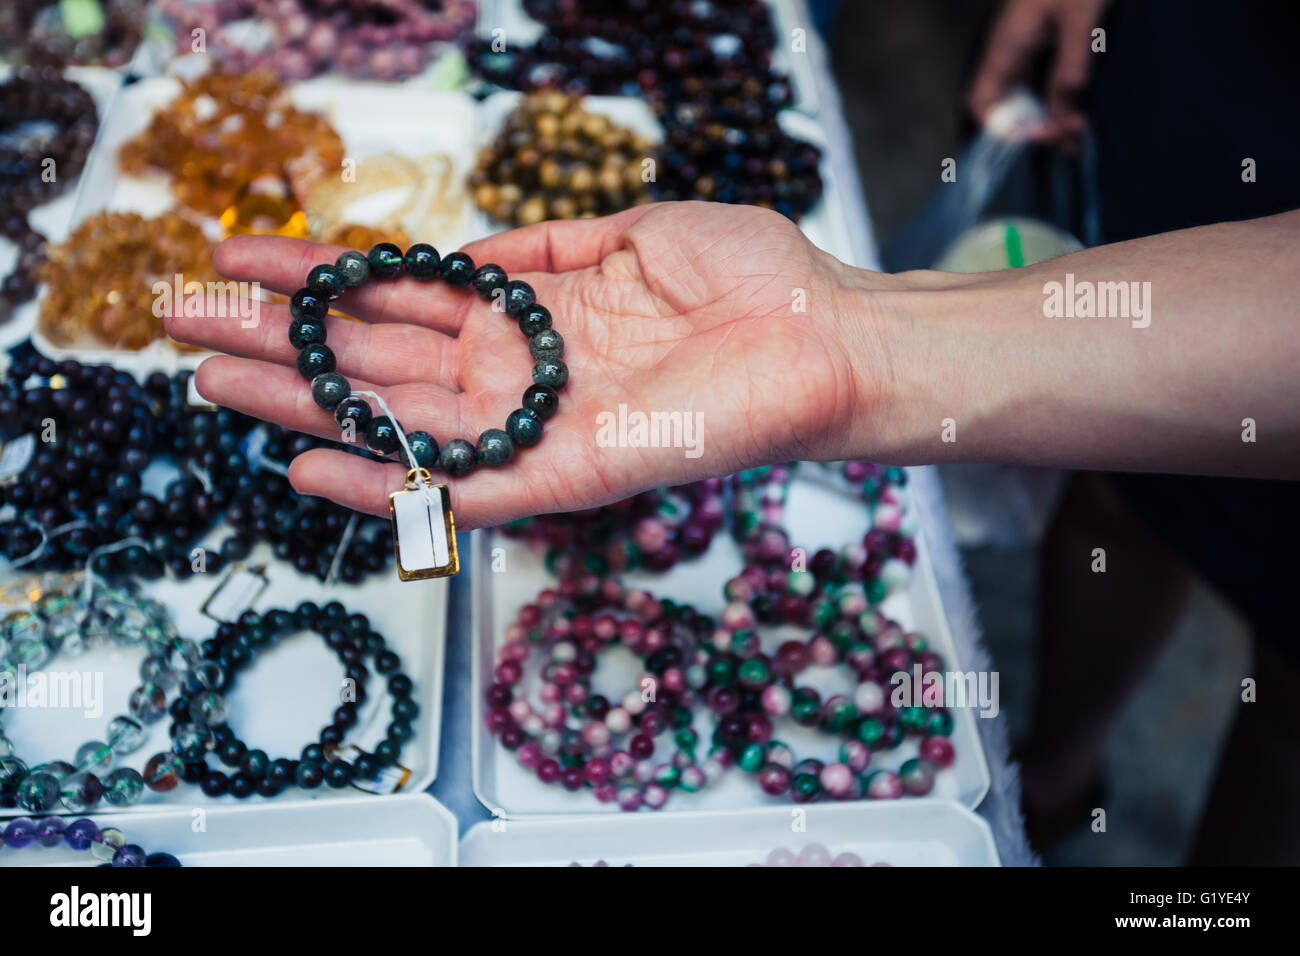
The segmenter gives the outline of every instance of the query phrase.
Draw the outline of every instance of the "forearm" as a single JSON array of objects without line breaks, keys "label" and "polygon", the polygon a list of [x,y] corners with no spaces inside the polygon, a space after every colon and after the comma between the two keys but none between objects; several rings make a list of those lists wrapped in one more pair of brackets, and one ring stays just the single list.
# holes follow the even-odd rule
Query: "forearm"
[{"label": "forearm", "polygon": [[[1300,478],[1300,321],[1300,211],[1266,219],[1211,226],[1088,250],[1023,269],[973,276],[920,272],[890,278],[882,291],[880,277],[854,270],[842,277],[848,298],[880,339],[884,368],[858,367],[862,393],[872,395],[873,415],[859,415],[846,430],[853,453],[899,463],[1000,461],[1068,467]],[[865,380],[883,374],[885,384]]]}]

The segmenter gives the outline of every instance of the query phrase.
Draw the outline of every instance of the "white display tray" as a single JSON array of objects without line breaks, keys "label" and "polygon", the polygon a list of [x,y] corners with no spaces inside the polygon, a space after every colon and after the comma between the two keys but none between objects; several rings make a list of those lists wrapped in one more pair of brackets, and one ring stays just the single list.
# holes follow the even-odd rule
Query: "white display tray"
[{"label": "white display tray", "polygon": [[[475,795],[497,816],[517,817],[535,814],[621,813],[616,803],[599,803],[588,790],[569,792],[557,785],[545,785],[518,764],[515,754],[500,747],[484,723],[483,693],[494,667],[496,650],[519,608],[556,581],[543,567],[542,555],[494,530],[474,532],[473,540],[472,775]],[[864,504],[818,474],[818,466],[805,465],[792,486],[787,509],[792,542],[813,552],[820,547],[838,548],[858,539],[868,530]],[[743,567],[742,556],[730,536],[721,531],[704,557],[679,564],[666,574],[634,573],[624,579],[656,595],[691,604],[704,613],[715,614],[723,608],[722,585]],[[961,671],[922,536],[917,535],[918,555],[909,587],[890,596],[882,607],[887,615],[926,636],[948,670]],[[975,722],[979,717],[973,708],[954,708],[953,742],[957,755],[953,766],[939,773],[931,799],[950,799],[972,808],[980,804],[990,784],[990,775]],[[791,805],[787,800],[765,796],[752,775],[733,767],[716,783],[693,795],[672,793],[669,810],[696,811]],[[777,724],[774,736],[790,745],[799,758],[835,759],[840,738],[803,728],[786,719]],[[628,691],[638,672],[632,655],[618,648],[603,654],[594,680],[597,691],[617,699]],[[843,667],[805,671],[806,682],[824,693],[851,693],[853,683]],[[910,739],[894,751],[873,754],[872,767],[894,769],[916,754],[916,744]],[[797,629],[764,629],[764,648],[770,651],[779,641],[798,636]],[[695,726],[703,741],[709,740],[710,720],[700,715]],[[655,759],[664,759],[665,734]]]},{"label": "white display tray", "polygon": [[895,866],[1000,866],[988,823],[970,811],[944,800],[865,804],[819,804],[789,809],[773,808],[688,813],[624,814],[619,816],[495,821],[474,825],[460,843],[461,866],[565,866],[576,862],[588,867],[600,860],[612,866],[744,866],[765,862],[771,850],[782,848],[797,854],[812,843],[823,845],[833,856],[847,852],[856,853],[865,864],[886,863]]},{"label": "white display tray", "polygon": [[[99,826],[120,828],[128,843],[139,845],[147,852],[170,852],[185,866],[327,866],[366,867],[370,866],[455,867],[458,859],[457,824],[451,812],[425,793],[386,797],[380,813],[373,802],[359,798],[323,803],[280,799],[273,803],[202,808],[154,808],[146,814],[88,814]],[[30,846],[20,851],[0,853],[0,867],[39,866],[87,866],[90,853],[67,848]]]},{"label": "white display tray", "polygon": [[[402,669],[414,682],[413,698],[420,707],[413,734],[402,749],[401,764],[412,771],[400,793],[424,791],[437,777],[441,728],[448,583],[444,580],[400,582],[392,566],[358,584],[325,584],[272,557],[268,544],[258,545],[244,566],[265,565],[270,584],[253,606],[258,612],[277,607],[291,610],[302,601],[340,601],[350,613],[364,613],[402,661]],[[343,669],[337,657],[313,631],[289,635],[262,653],[240,673],[228,701],[230,726],[249,747],[264,749],[270,757],[297,758],[303,746],[315,741],[341,701]],[[30,766],[48,760],[72,761],[80,744],[105,739],[110,719],[127,711],[128,695],[140,684],[139,667],[145,655],[144,647],[101,646],[77,656],[58,655],[40,673],[75,679],[83,689],[79,707],[13,707],[5,710],[5,731],[14,743],[16,755]],[[352,788],[303,790],[292,786],[277,797],[207,797],[196,785],[184,784],[162,794],[146,789],[139,803],[113,812],[150,813],[167,804],[189,806],[274,805],[288,798],[333,803],[354,796],[375,800],[380,797]],[[198,574],[184,581],[168,579],[145,583],[143,591],[167,605],[182,635],[200,642],[212,636],[218,624],[199,610],[224,573]],[[383,738],[391,718],[391,699],[385,688],[385,678],[371,670],[367,697],[348,741],[369,748]],[[150,726],[143,746],[113,764],[142,771],[152,754],[169,749],[169,716]],[[215,548],[230,532],[223,525],[204,541]],[[209,754],[209,766],[229,774],[236,772]],[[97,811],[111,809],[102,802]]]},{"label": "white display tray", "polygon": [[[69,67],[64,76],[85,88],[95,102],[100,122],[97,138],[102,135],[104,121],[108,114],[113,100],[121,88],[122,76],[117,71],[98,67]],[[74,186],[67,189],[56,199],[32,210],[27,217],[31,226],[46,237],[50,244],[62,242],[69,233],[78,189]],[[35,298],[16,309],[10,321],[0,324],[0,351],[6,350],[30,337],[39,310]],[[0,277],[7,276],[17,262],[17,248],[9,239],[0,237]],[[8,66],[0,66],[0,82],[7,80],[13,69]],[[87,169],[96,151],[93,145],[87,159]]]},{"label": "white display tray", "polygon": [[[325,115],[343,140],[346,160],[359,160],[378,153],[391,153],[416,158],[435,153],[448,155],[455,165],[457,178],[464,178],[474,161],[475,103],[464,94],[323,78],[291,86],[291,100],[296,107]],[[148,217],[158,216],[175,206],[168,176],[158,171],[144,176],[125,176],[119,166],[120,147],[148,127],[155,111],[170,102],[181,88],[174,77],[151,77],[123,88],[105,117],[98,140],[78,186],[68,231],[91,215],[104,210],[135,212]],[[29,323],[34,344],[45,355],[91,363],[108,363],[142,376],[154,371],[172,372],[197,366],[208,353],[183,353],[162,339],[139,351],[116,350],[90,339],[64,347],[52,344],[36,326],[34,310]],[[486,233],[485,227],[467,199],[464,217],[444,235],[419,237],[443,248],[456,248]],[[365,214],[384,216],[402,199],[402,190],[391,190],[358,200]],[[211,219],[205,227],[214,241],[222,235],[218,224]],[[43,289],[32,309],[37,310],[45,294]],[[412,122],[414,116],[428,121]]]}]

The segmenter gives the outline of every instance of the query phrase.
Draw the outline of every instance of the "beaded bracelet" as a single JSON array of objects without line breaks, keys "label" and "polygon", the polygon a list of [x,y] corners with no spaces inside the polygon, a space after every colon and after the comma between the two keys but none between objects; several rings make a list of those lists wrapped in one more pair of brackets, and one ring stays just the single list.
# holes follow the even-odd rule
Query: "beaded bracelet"
[{"label": "beaded bracelet", "polygon": [[[147,784],[156,791],[173,790],[182,780],[198,783],[206,794],[214,797],[227,793],[242,800],[255,792],[271,798],[291,784],[310,790],[325,784],[337,789],[370,778],[398,762],[403,745],[413,734],[413,723],[420,709],[412,697],[413,683],[401,670],[400,658],[371,627],[365,615],[348,613],[340,602],[331,602],[322,608],[305,601],[292,612],[276,608],[263,613],[245,612],[236,623],[223,623],[202,648],[202,659],[193,670],[197,679],[188,681],[172,707],[171,750],[153,756],[149,766],[155,770]],[[226,698],[238,673],[253,662],[255,655],[286,636],[303,629],[317,632],[343,663],[353,696],[335,710],[332,721],[321,732],[318,743],[306,745],[299,758],[273,758],[241,741],[226,721]],[[374,671],[384,677],[393,703],[386,737],[370,752],[363,751],[350,763],[332,754],[358,719],[358,708],[367,700],[368,660]],[[206,758],[211,751],[236,772],[230,775],[207,767]]]},{"label": "beaded bracelet", "polygon": [[708,479],[675,488],[651,490],[614,504],[581,512],[552,514],[521,519],[503,527],[503,534],[544,548],[546,568],[560,579],[583,570],[602,574],[641,570],[665,573],[682,560],[698,557],[707,551],[725,519],[722,479]]},{"label": "beaded bracelet", "polygon": [[[600,803],[617,801],[621,809],[662,808],[672,788],[694,793],[723,773],[725,753],[698,762],[692,709],[696,697],[686,665],[699,638],[713,629],[713,622],[690,609],[655,600],[649,594],[589,575],[577,600],[548,589],[521,609],[498,652],[493,682],[485,691],[487,727],[507,749],[517,751],[518,761],[546,784],[557,783],[572,792],[589,786]],[[598,653],[620,644],[642,659],[648,674],[617,705],[590,690]],[[540,647],[549,651],[538,694],[544,705],[539,713],[519,691],[527,659]],[[676,749],[670,761],[654,764],[655,737],[671,728]],[[643,695],[648,682],[655,692],[648,702]],[[569,715],[581,722],[579,729],[567,726]],[[625,747],[615,744],[619,737],[628,737]]]},{"label": "beaded bracelet", "polygon": [[101,828],[87,817],[68,823],[63,817],[51,816],[38,821],[28,818],[20,818],[9,821],[0,831],[0,849],[6,848],[17,850],[31,846],[52,847],[63,844],[77,851],[89,850],[93,858],[102,861],[99,866],[126,867],[174,868],[183,866],[173,854],[161,852],[147,853],[139,845],[126,843],[124,835],[114,827]]},{"label": "beaded bracelet", "polygon": [[[459,571],[452,515],[446,485],[430,489],[428,472],[437,466],[456,479],[470,474],[478,464],[496,468],[511,461],[516,447],[530,447],[540,442],[544,423],[558,411],[558,391],[567,383],[569,371],[563,360],[564,339],[551,328],[551,312],[539,303],[529,283],[510,279],[501,267],[491,263],[477,267],[463,251],[442,256],[430,245],[418,242],[404,253],[392,243],[379,243],[366,254],[350,250],[341,254],[334,265],[317,265],[309,273],[305,287],[294,294],[289,305],[294,319],[287,335],[298,352],[297,365],[300,374],[311,383],[311,395],[318,406],[333,413],[339,428],[364,434],[365,445],[377,455],[388,456],[402,449],[410,465],[405,491],[390,496],[399,578],[412,580],[453,575]],[[325,320],[330,302],[373,277],[392,280],[403,272],[421,282],[440,278],[457,289],[471,285],[482,298],[502,303],[505,313],[516,320],[534,358],[533,383],[523,394],[522,406],[508,416],[505,429],[488,429],[481,434],[476,446],[456,437],[440,445],[427,431],[405,432],[389,413],[376,417],[367,403],[336,370],[336,357],[327,345]],[[409,537],[405,547],[399,533],[404,524],[410,534],[425,531],[418,543]],[[422,503],[426,509],[416,514],[409,509]],[[375,394],[384,411],[387,404]]]},{"label": "beaded bracelet", "polygon": [[16,805],[30,812],[46,812],[58,804],[73,812],[86,812],[102,800],[118,807],[136,803],[156,768],[146,766],[144,775],[129,766],[110,770],[118,757],[134,753],[143,743],[146,727],[166,715],[168,690],[184,677],[198,657],[198,646],[179,636],[167,610],[156,601],[138,598],[122,588],[95,587],[88,602],[83,603],[79,593],[47,588],[31,609],[6,616],[0,641],[0,668],[16,686],[23,669],[44,667],[58,652],[75,653],[96,642],[109,640],[120,645],[142,644],[148,652],[139,669],[143,683],[130,694],[128,712],[110,719],[106,740],[91,740],[77,749],[73,762],[53,760],[29,768],[13,754],[13,744],[0,731],[0,806]]}]

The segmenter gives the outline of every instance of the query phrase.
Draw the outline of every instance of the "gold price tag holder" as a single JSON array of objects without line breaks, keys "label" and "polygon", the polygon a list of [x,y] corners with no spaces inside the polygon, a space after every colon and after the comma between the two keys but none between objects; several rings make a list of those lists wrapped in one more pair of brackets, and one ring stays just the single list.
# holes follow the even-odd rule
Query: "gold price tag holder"
[{"label": "gold price tag holder", "polygon": [[[429,472],[425,469],[412,469],[407,476],[404,489],[390,494],[390,509],[398,574],[400,580],[407,581],[454,576],[459,571],[454,522],[447,485],[431,485]],[[428,487],[428,495],[421,489],[417,474]]]}]

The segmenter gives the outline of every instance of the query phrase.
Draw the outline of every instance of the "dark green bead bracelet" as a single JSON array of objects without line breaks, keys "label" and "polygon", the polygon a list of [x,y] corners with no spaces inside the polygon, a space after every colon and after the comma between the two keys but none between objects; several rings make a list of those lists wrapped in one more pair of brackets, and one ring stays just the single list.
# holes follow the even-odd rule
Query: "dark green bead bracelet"
[{"label": "dark green bead bracelet", "polygon": [[[291,297],[289,340],[298,353],[297,365],[301,375],[310,382],[313,400],[323,409],[334,412],[336,422],[350,439],[359,434],[372,452],[386,457],[399,451],[403,434],[417,468],[439,468],[452,477],[468,476],[477,466],[500,467],[512,460],[516,448],[530,448],[541,440],[544,422],[558,411],[558,392],[569,381],[562,336],[551,328],[551,313],[536,301],[536,295],[529,283],[510,279],[500,265],[488,264],[476,267],[471,257],[460,251],[441,256],[429,243],[414,244],[405,253],[393,243],[379,243],[366,254],[352,250],[342,253],[334,263],[312,267],[305,287]],[[516,320],[533,360],[533,384],[524,392],[520,407],[509,414],[504,429],[487,429],[475,442],[454,438],[441,445],[427,431],[401,432],[401,426],[386,415],[376,416],[365,399],[352,393],[347,379],[336,371],[336,358],[326,343],[326,315],[331,301],[372,278],[395,279],[404,273],[417,281],[441,280],[454,287],[471,287],[483,300],[500,300],[507,316]]]}]

